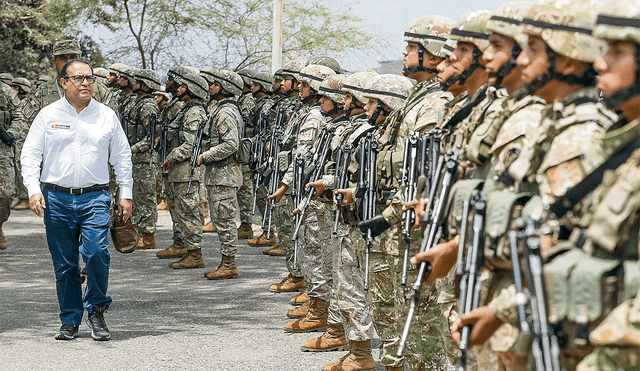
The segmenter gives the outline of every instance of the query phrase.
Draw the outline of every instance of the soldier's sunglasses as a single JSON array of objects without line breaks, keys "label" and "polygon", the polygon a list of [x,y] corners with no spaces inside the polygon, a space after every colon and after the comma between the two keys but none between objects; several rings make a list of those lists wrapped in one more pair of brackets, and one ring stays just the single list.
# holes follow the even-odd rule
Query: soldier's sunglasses
[{"label": "soldier's sunglasses", "polygon": [[70,76],[64,77],[68,80],[72,80],[77,84],[82,84],[85,79],[86,79],[87,83],[92,84],[95,82],[95,76],[93,75],[86,76],[82,75],[73,75],[75,76]]}]

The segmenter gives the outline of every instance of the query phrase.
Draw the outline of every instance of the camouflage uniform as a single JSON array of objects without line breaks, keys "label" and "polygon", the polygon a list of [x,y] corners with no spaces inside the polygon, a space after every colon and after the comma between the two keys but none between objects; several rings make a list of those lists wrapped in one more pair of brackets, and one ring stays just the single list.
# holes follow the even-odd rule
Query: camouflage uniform
[{"label": "camouflage uniform", "polygon": [[188,250],[200,249],[202,244],[202,226],[199,209],[200,199],[198,189],[200,180],[195,177],[192,181],[192,190],[187,194],[188,183],[190,174],[190,161],[192,156],[194,139],[199,123],[208,119],[203,104],[197,100],[192,100],[185,105],[169,127],[168,140],[170,144],[170,152],[166,159],[173,164],[168,170],[167,181],[167,204],[174,223],[179,229],[174,229],[174,242],[178,234]]},{"label": "camouflage uniform", "polygon": [[239,140],[239,132],[242,126],[242,118],[235,101],[231,99],[219,102],[208,123],[210,142],[203,150],[204,161],[207,166],[205,176],[207,187],[211,220],[216,229],[221,242],[221,253],[225,256],[231,257],[237,255],[237,226],[235,221],[238,210],[237,193],[242,181],[241,167],[235,158]]},{"label": "camouflage uniform", "polygon": [[[274,100],[270,97],[266,95],[256,100],[256,127],[252,130],[251,137],[255,138],[258,134],[258,126],[260,118],[264,112],[268,117],[268,114],[275,105]],[[267,189],[262,185],[258,185],[255,190],[255,195],[252,196],[257,198],[255,203],[261,215],[265,215],[265,209],[267,194]],[[252,214],[255,210],[251,210]]]},{"label": "camouflage uniform", "polygon": [[[242,164],[242,184],[237,193],[237,199],[240,209],[240,221],[244,223],[252,224],[253,209],[252,210],[254,198],[252,187],[252,179],[250,165],[248,164]],[[238,100],[247,130],[251,127],[254,127],[256,122],[256,102],[250,91],[240,96]],[[251,133],[239,133],[242,135]],[[247,135],[247,137],[251,137],[251,135]]]},{"label": "camouflage uniform", "polygon": [[[140,232],[151,234],[155,233],[158,214],[157,210],[156,183],[155,175],[157,171],[158,161],[154,153],[149,150],[148,128],[150,119],[153,114],[157,116],[158,110],[157,105],[152,95],[148,94],[139,97],[134,101],[132,110],[129,112],[128,131],[129,137],[129,143],[131,147],[133,167],[134,189],[133,209],[132,216],[138,225]],[[150,156],[154,156],[153,167],[149,166],[150,160]]]},{"label": "camouflage uniform", "polygon": [[[15,192],[14,149],[0,141],[0,234],[2,229],[2,224],[7,221],[10,215],[10,207]],[[3,82],[0,82],[0,124],[9,132],[19,139],[23,128],[19,127],[19,122],[15,120],[15,112],[18,106],[19,102],[15,93],[10,87]]]}]

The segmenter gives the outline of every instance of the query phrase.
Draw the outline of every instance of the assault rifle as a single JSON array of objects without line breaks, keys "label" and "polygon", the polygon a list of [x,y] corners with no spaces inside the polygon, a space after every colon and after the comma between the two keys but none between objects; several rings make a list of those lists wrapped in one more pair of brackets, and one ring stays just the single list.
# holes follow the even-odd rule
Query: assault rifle
[{"label": "assault rifle", "polygon": [[[425,208],[425,214],[421,220],[421,224],[425,225],[421,246],[419,251],[422,252],[426,251],[433,247],[440,238],[442,231],[442,224],[444,217],[444,210],[447,200],[448,194],[451,188],[459,161],[458,153],[454,151],[449,150],[445,156],[440,156],[438,160],[438,164],[435,171],[435,176],[432,180],[431,187],[425,187],[425,197],[428,201]],[[412,287],[414,291],[411,301],[407,319],[398,348],[397,353],[400,357],[404,352],[407,338],[409,334],[410,327],[419,299],[422,282],[431,270],[431,264],[427,262],[422,262],[419,266],[416,280]]]},{"label": "assault rifle", "polygon": [[202,120],[199,124],[195,136],[193,146],[193,150],[191,160],[190,171],[190,175],[188,184],[187,193],[189,193],[192,181],[198,162],[198,158],[202,152],[202,140],[204,128],[207,122],[206,120]]},{"label": "assault rifle", "polygon": [[264,159],[266,147],[268,123],[267,120],[267,113],[263,112],[259,120],[259,131],[255,141],[253,142],[252,155],[250,166],[252,173],[252,179],[254,199],[252,210],[255,214],[257,203],[257,194],[258,188],[262,182],[262,174],[258,169]]},{"label": "assault rifle", "polygon": [[155,137],[156,135],[155,130],[156,122],[157,118],[155,112],[150,115],[148,126],[149,149],[150,156],[149,167],[150,170],[153,169],[153,152],[155,149]]},{"label": "assault rifle", "polygon": [[[169,153],[168,152],[168,122],[162,122],[159,140],[159,145],[157,149],[159,153],[159,160],[162,165],[165,162]],[[165,184],[166,178],[168,174],[166,168],[163,166],[161,166],[161,173],[162,177],[161,186],[161,192],[160,197],[165,198]]]},{"label": "assault rifle", "polygon": [[[316,188],[312,187],[304,188],[307,183],[321,179],[324,173],[324,169],[331,153],[331,141],[336,128],[326,127],[323,130],[317,142],[317,146],[309,165],[305,170],[303,177],[300,181],[302,182],[302,186],[301,191],[305,194],[300,198],[300,202],[294,205],[300,211],[300,215],[304,216],[308,211],[311,201],[316,195]],[[294,242],[298,239],[301,226],[304,218],[302,217],[297,219],[292,239]]]},{"label": "assault rifle", "polygon": [[127,112],[123,112],[121,115],[121,124],[126,136],[128,140],[129,138],[129,129],[128,125],[129,117],[129,113]]},{"label": "assault rifle", "polygon": [[[264,165],[265,169],[263,176],[268,186],[268,194],[272,195],[277,191],[280,178],[279,163],[279,156],[281,149],[281,143],[284,129],[283,125],[285,121],[285,116],[286,112],[284,107],[280,107],[277,111],[274,126],[274,131],[271,138],[266,164]],[[265,207],[265,214],[262,225],[263,231],[267,226],[267,239],[271,239],[271,228],[273,216],[273,212],[275,208],[275,199],[267,200]]]},{"label": "assault rifle", "polygon": [[[478,190],[474,190],[471,195],[470,206],[472,209],[472,225],[470,231],[464,230],[461,235],[460,245],[466,245],[466,238],[469,233],[471,243],[467,247],[466,259],[462,262],[458,261],[458,268],[464,267],[460,282],[460,293],[459,300],[460,316],[469,312],[478,307],[480,298],[481,284],[479,278],[480,272],[484,259],[484,227],[485,221],[486,199],[484,192]],[[468,347],[469,340],[473,324],[469,324],[463,327],[459,347],[459,358],[458,371],[462,371],[466,370]],[[469,215],[463,212],[462,217],[466,228],[469,224],[464,220],[469,218]],[[470,208],[465,204],[467,211]]]},{"label": "assault rifle", "polygon": [[[303,180],[304,176],[304,159],[302,153],[297,153],[294,162],[292,198],[295,205],[297,205],[302,201],[304,189],[304,184]],[[293,265],[294,269],[298,269],[298,261],[297,256],[299,244],[298,238],[294,239],[293,238],[294,244]],[[298,225],[303,218],[303,214],[297,213],[293,215],[295,224]]]},{"label": "assault rifle", "polygon": [[0,140],[6,145],[10,147],[15,147],[16,143],[16,137],[11,133],[7,131],[2,123],[0,123]]},{"label": "assault rifle", "polygon": [[[339,151],[337,160],[335,177],[336,181],[335,189],[343,189],[347,188],[349,179],[348,170],[351,158],[352,148],[350,144],[347,144],[344,148]],[[336,207],[334,213],[334,223],[332,233],[333,236],[337,236],[339,223],[341,212],[343,207],[341,205],[344,198],[344,194],[340,193],[335,195],[336,201]]]},{"label": "assault rifle", "polygon": [[531,317],[530,319],[533,332],[532,354],[534,361],[535,370],[540,371],[544,370],[555,371],[560,371],[560,348],[558,338],[548,322],[546,303],[546,296],[540,249],[539,231],[534,220],[530,219],[522,220],[518,221],[524,241],[523,252],[523,257],[525,277],[529,291],[529,300]]},{"label": "assault rifle", "polygon": [[[359,150],[359,163],[358,182],[356,190],[356,198],[362,199],[362,220],[368,220],[376,216],[375,209],[377,198],[377,191],[376,177],[377,161],[378,143],[373,133],[369,133],[361,143]],[[371,250],[373,243],[372,229],[369,226],[363,234],[366,245],[365,262],[365,270],[364,289],[368,291],[369,285],[369,264]]]},{"label": "assault rifle", "polygon": [[[416,199],[418,170],[418,148],[421,147],[422,139],[416,131],[411,136],[405,139],[405,143],[402,169],[401,188],[404,189],[404,196],[406,201]],[[412,233],[411,229],[415,220],[415,213],[413,209],[407,209],[402,213],[403,221],[402,235],[404,240],[404,251],[403,266],[401,284],[406,287],[407,279],[407,269],[409,258],[409,253],[412,237]]]}]

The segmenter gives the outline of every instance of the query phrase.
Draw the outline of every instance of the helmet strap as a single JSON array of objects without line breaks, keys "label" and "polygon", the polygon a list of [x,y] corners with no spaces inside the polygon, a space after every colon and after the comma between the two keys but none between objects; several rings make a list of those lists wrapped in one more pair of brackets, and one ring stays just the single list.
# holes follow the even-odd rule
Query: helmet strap
[{"label": "helmet strap", "polygon": [[374,126],[376,125],[376,122],[379,116],[382,115],[386,117],[392,112],[383,109],[383,104],[379,99],[376,105],[376,109],[373,114],[371,118],[369,119],[369,123]]},{"label": "helmet strap", "polygon": [[482,54],[480,50],[474,45],[472,53],[472,61],[471,65],[466,68],[460,75],[458,75],[459,79],[459,83],[460,85],[464,85],[468,77],[470,77],[480,65],[478,60],[481,54]]},{"label": "helmet strap", "polygon": [[314,89],[311,89],[310,92],[309,96],[308,96],[305,98],[301,99],[302,103],[306,104],[311,100],[315,98],[318,99],[320,98],[320,94],[319,96]]},{"label": "helmet strap", "polygon": [[522,50],[518,44],[518,43],[514,42],[511,53],[511,57],[509,61],[502,65],[498,71],[489,73],[489,78],[497,78],[495,85],[497,86],[501,85],[503,80],[517,65],[516,61],[518,56]]},{"label": "helmet strap", "polygon": [[437,73],[437,69],[433,68],[428,68],[423,66],[424,54],[424,49],[421,44],[418,48],[418,52],[419,62],[418,66],[406,67],[404,67],[402,71],[403,75],[408,77],[410,75],[418,72],[422,72]]},{"label": "helmet strap", "polygon": [[636,62],[635,66],[636,74],[636,81],[632,86],[618,90],[612,94],[603,97],[603,100],[606,106],[611,109],[615,109],[628,100],[640,94],[640,87],[639,83],[640,79],[640,47],[637,43],[634,49]]},{"label": "helmet strap", "polygon": [[543,87],[553,79],[552,72],[555,68],[555,59],[556,53],[546,44],[547,64],[547,71],[543,74],[537,77],[531,82],[525,85],[525,88],[530,95],[533,95],[537,91]]}]

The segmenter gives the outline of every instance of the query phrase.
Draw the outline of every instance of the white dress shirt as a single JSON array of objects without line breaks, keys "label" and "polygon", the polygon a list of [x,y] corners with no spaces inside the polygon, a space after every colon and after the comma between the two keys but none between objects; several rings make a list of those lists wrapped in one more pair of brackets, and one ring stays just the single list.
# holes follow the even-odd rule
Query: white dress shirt
[{"label": "white dress shirt", "polygon": [[64,97],[43,108],[36,116],[26,138],[21,156],[23,183],[28,191],[29,197],[42,191],[39,183],[49,183],[68,188],[80,188],[100,184],[108,184],[110,179],[108,163],[112,164],[120,190],[120,199],[132,199],[132,190],[133,186],[131,152],[126,136],[114,111],[110,108],[92,98],[89,104],[78,114],[75,108]]}]

